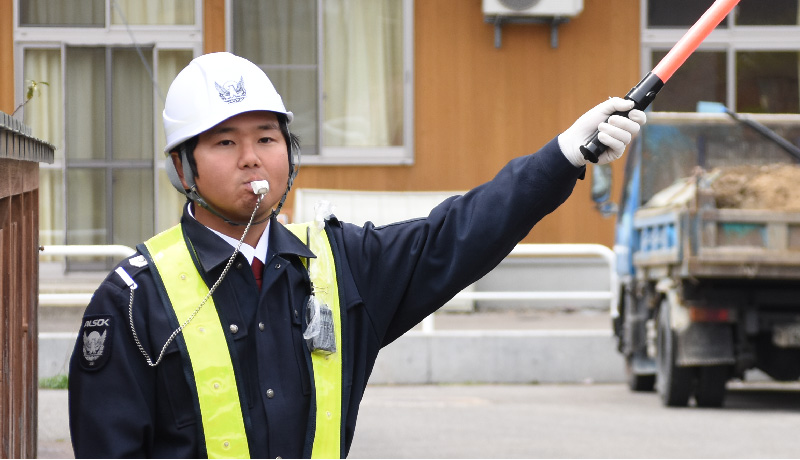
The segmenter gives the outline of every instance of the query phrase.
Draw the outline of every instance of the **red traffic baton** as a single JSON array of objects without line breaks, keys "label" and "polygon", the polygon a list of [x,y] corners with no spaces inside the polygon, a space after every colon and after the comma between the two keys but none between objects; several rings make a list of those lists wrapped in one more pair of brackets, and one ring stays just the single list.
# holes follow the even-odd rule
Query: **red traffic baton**
[{"label": "red traffic baton", "polygon": [[[729,13],[741,0],[716,0],[712,5],[660,61],[642,80],[627,93],[625,99],[634,101],[634,109],[643,110],[654,100],[657,94],[674,73],[697,48],[700,44],[711,32]],[[599,157],[608,147],[598,140],[599,130],[580,148],[585,159],[593,163],[597,163]],[[614,114],[627,116],[628,112],[618,112]]]}]

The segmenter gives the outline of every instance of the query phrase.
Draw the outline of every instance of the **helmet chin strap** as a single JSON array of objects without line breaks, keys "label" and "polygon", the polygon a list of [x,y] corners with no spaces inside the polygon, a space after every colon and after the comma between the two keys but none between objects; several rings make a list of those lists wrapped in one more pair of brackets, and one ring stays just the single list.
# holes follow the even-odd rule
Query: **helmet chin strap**
[{"label": "helmet chin strap", "polygon": [[[186,196],[191,200],[202,207],[223,220],[225,222],[230,225],[237,226],[247,226],[250,222],[243,222],[233,221],[224,216],[205,201],[197,190],[196,184],[193,183],[190,189],[186,192]],[[257,225],[266,222],[272,217],[275,212],[273,211],[268,216],[261,220],[253,222],[251,225]]]},{"label": "helmet chin strap", "polygon": [[[189,164],[186,151],[186,147],[182,145],[179,150],[181,158],[181,162],[184,179],[189,188],[187,190],[181,181],[176,168],[172,159],[168,156],[165,161],[165,167],[169,180],[173,186],[190,200],[199,205],[221,219],[228,224],[236,226],[246,226],[249,222],[239,222],[230,220],[215,209],[201,196],[197,190],[197,186],[194,180],[194,175]],[[288,153],[290,170],[286,188],[278,204],[267,217],[259,221],[253,222],[253,224],[260,224],[265,222],[273,217],[278,215],[285,201],[297,175],[299,166],[299,144],[296,139],[289,135],[287,130],[286,136],[289,141],[289,149]],[[296,160],[292,161],[294,155],[296,155]]]}]

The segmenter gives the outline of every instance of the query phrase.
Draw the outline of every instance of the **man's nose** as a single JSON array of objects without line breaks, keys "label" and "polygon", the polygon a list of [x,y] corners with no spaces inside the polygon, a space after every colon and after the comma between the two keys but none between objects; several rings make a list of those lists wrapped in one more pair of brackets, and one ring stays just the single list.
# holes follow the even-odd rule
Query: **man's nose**
[{"label": "man's nose", "polygon": [[255,146],[249,143],[246,143],[241,146],[240,153],[240,163],[244,166],[251,167],[260,165],[260,159],[257,153]]}]

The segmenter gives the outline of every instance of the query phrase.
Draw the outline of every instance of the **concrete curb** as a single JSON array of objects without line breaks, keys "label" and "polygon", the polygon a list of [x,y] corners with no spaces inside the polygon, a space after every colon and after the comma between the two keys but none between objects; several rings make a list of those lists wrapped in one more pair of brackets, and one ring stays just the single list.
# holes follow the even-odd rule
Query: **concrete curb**
[{"label": "concrete curb", "polygon": [[39,332],[38,371],[40,379],[52,377],[59,375],[66,375],[68,372],[69,362],[77,337],[77,333],[65,332]]},{"label": "concrete curb", "polygon": [[624,360],[616,350],[615,340],[609,330],[543,330],[521,331],[498,330],[492,331],[437,331],[431,334],[413,331],[381,350],[369,382],[375,384],[487,383],[556,383],[625,382]]},{"label": "concrete curb", "polygon": [[[438,331],[428,334],[413,330],[381,350],[369,382],[375,384],[490,383],[554,383],[621,382],[625,380],[623,359],[616,351],[614,338],[608,330],[461,330],[457,331]],[[72,333],[41,333],[39,337],[39,377],[44,378],[67,373],[69,360],[77,336]]]}]

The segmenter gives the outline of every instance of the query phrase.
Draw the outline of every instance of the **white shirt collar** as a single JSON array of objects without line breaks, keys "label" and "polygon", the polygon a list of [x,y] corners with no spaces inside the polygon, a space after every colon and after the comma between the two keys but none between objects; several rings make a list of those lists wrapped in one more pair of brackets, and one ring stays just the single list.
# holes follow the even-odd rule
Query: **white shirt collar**
[{"label": "white shirt collar", "polygon": [[[240,253],[245,256],[252,266],[253,258],[256,257],[264,263],[266,262],[266,258],[268,246],[268,238],[270,226],[270,222],[268,220],[267,226],[264,230],[255,248],[246,243],[242,242],[240,249]],[[239,240],[232,238],[206,226],[210,230],[227,242],[235,249],[239,245]],[[192,206],[188,206],[188,210],[190,216],[196,220],[195,215],[194,217]]]}]

